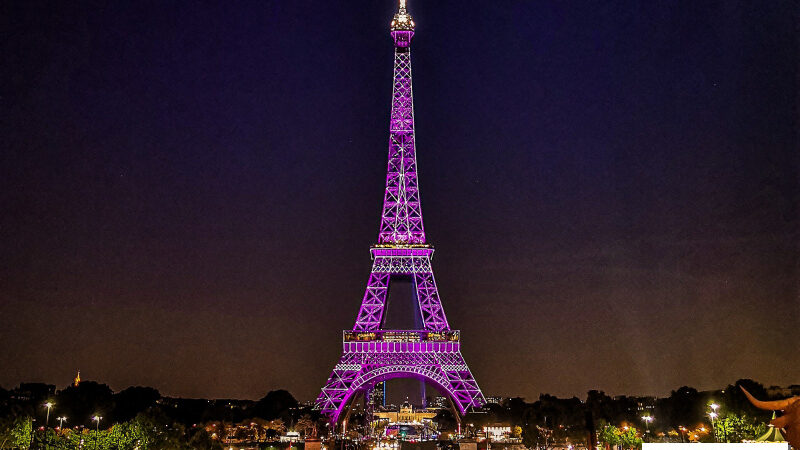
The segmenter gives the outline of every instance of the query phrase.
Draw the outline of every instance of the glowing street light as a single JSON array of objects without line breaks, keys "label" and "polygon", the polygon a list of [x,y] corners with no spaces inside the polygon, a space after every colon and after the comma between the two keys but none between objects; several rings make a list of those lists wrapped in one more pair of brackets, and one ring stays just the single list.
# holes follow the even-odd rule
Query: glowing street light
[{"label": "glowing street light", "polygon": [[653,417],[648,415],[649,416],[642,416],[642,420],[645,422],[647,430],[647,433],[649,433],[649,423],[653,421],[654,419]]},{"label": "glowing street light", "polygon": [[96,422],[96,428],[95,445],[95,449],[97,449],[98,442],[99,438],[99,424],[102,419],[102,417],[98,415],[92,416],[92,420]]},{"label": "glowing street light", "polygon": [[708,407],[711,408],[711,412],[707,414],[709,415],[707,416],[711,418],[711,430],[714,434],[714,442],[717,442],[717,429],[714,425],[714,419],[715,419],[720,416],[717,413],[717,408],[719,408],[718,404],[712,402]]},{"label": "glowing street light", "polygon": [[55,419],[59,421],[59,428],[62,429],[63,429],[63,422],[67,420],[68,419],[64,416],[60,416],[62,417],[58,417]]},{"label": "glowing street light", "polygon": [[46,426],[49,426],[49,416],[51,408],[55,405],[51,402],[48,402],[43,405],[47,408],[46,421]]},{"label": "glowing street light", "polygon": [[[715,442],[717,442],[716,432],[715,425],[715,420],[718,416],[718,414],[714,411],[713,411],[708,414],[709,418],[710,416],[712,428],[712,432],[714,435]],[[716,410],[717,409],[713,407],[718,405],[711,405],[712,409]]]}]

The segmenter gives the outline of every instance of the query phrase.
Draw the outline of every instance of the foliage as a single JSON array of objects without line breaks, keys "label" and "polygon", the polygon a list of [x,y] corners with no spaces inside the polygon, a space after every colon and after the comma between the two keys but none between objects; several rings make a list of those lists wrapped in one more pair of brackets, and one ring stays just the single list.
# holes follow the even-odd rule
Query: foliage
[{"label": "foliage", "polygon": [[607,425],[601,429],[600,433],[598,433],[598,441],[604,444],[608,447],[618,445],[620,441],[620,430],[615,426],[611,425]]},{"label": "foliage", "polygon": [[619,445],[623,448],[632,449],[640,449],[642,445],[642,440],[638,433],[637,429],[634,427],[627,427],[627,429],[623,429],[620,435],[620,441]]},{"label": "foliage", "polygon": [[7,444],[13,448],[28,449],[32,439],[32,418],[27,416],[23,417],[18,417],[12,422],[8,435],[0,439],[0,441],[4,441],[4,445]]},{"label": "foliage", "polygon": [[749,401],[739,387],[742,386],[758,399],[769,399],[767,391],[762,384],[750,379],[739,379],[734,384],[726,387],[723,391],[719,402],[724,409],[724,415],[731,413],[742,415],[746,414],[750,416],[765,422],[769,420],[771,412],[755,408]]},{"label": "foliage", "polygon": [[315,421],[311,417],[310,415],[304,415],[299,419],[294,426],[294,430],[300,433],[305,436],[311,434],[315,425]]},{"label": "foliage", "polygon": [[744,440],[751,440],[756,438],[766,432],[766,424],[749,416],[730,413],[724,417],[718,418],[714,424],[714,434],[718,442],[741,442]]},{"label": "foliage", "polygon": [[636,449],[641,448],[642,440],[639,436],[638,431],[635,427],[630,427],[618,428],[612,425],[605,425],[598,434],[598,440],[602,443],[606,444],[607,447],[618,446],[625,449]]},{"label": "foliage", "polygon": [[212,439],[211,435],[203,428],[201,427],[194,432],[189,439],[189,445],[192,449],[211,450],[222,450],[223,446],[218,440]]},{"label": "foliage", "polygon": [[266,423],[265,427],[267,430],[267,436],[273,438],[283,433],[286,429],[284,422],[280,419],[276,419],[270,421]]}]

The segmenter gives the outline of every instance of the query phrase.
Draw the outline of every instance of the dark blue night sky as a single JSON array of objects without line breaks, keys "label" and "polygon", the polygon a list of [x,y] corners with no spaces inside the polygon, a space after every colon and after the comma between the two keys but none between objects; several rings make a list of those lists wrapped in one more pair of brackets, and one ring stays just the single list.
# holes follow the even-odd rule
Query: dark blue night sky
[{"label": "dark blue night sky", "polygon": [[[117,388],[150,384],[166,395],[259,398],[271,389],[286,388],[303,401],[314,398],[340,353],[341,330],[352,327],[370,268],[368,247],[376,241],[386,163],[393,54],[388,25],[395,7],[392,1],[98,2],[11,1],[0,4],[0,137],[0,387],[31,380],[67,385],[76,371]],[[800,383],[797,324],[800,320],[798,108],[798,4],[792,1],[408,1],[417,26],[412,52],[420,181],[427,238],[436,247],[434,267],[449,322],[463,333],[464,354],[486,395],[538,396],[540,392],[580,397],[594,388],[614,394],[663,394],[684,384],[710,390],[749,377],[768,385]]]}]

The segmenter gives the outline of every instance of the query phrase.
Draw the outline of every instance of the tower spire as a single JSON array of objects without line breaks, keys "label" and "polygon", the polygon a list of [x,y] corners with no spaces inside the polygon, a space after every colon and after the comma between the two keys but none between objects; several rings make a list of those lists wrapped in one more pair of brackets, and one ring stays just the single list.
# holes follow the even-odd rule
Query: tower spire
[{"label": "tower spire", "polygon": [[391,35],[395,44],[394,72],[390,122],[389,154],[385,192],[378,243],[382,245],[413,245],[426,244],[417,180],[411,66],[410,46],[415,24],[406,10],[405,0],[400,0],[399,9],[391,23]]},{"label": "tower spire", "polygon": [[405,0],[399,0],[399,7],[390,24],[391,34],[397,47],[408,47],[413,36],[414,32],[415,24],[412,18],[407,12]]}]

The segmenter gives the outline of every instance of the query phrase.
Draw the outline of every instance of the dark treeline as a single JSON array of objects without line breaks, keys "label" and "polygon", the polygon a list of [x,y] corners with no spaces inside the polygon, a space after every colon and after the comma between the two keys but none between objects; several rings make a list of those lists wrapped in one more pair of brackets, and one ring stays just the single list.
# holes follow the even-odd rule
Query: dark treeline
[{"label": "dark treeline", "polygon": [[[113,431],[114,425],[129,429],[131,436],[150,428],[170,431],[176,441],[195,442],[190,448],[207,448],[196,443],[202,440],[210,442],[212,427],[228,428],[243,424],[265,423],[263,438],[273,438],[286,429],[311,429],[315,423],[321,435],[328,431],[318,413],[310,406],[301,406],[290,393],[284,390],[271,391],[259,401],[226,399],[208,400],[163,397],[156,389],[148,387],[131,387],[115,393],[106,385],[90,380],[58,390],[54,386],[40,383],[24,383],[11,390],[0,389],[0,440],[35,441],[37,432],[46,433],[43,429],[54,429],[63,422],[63,429],[75,433],[90,433],[96,429]],[[709,405],[714,402],[719,408],[720,419],[728,417],[749,423],[766,423],[771,413],[752,408],[738,386],[743,386],[760,399],[769,399],[800,394],[800,386],[766,388],[754,380],[740,380],[722,389],[702,392],[685,386],[675,390],[667,397],[610,396],[601,391],[590,390],[584,398],[558,398],[544,393],[532,403],[522,398],[508,398],[500,404],[491,403],[476,411],[469,412],[461,421],[461,426],[477,429],[485,425],[503,424],[515,427],[527,447],[540,447],[550,442],[586,443],[590,430],[599,431],[610,426],[642,429],[648,426],[647,437],[669,440],[671,435],[680,440],[688,440],[687,434],[709,423]],[[459,421],[447,410],[442,410],[434,420],[441,431],[455,431]],[[23,420],[27,420],[30,438],[18,437],[25,427]],[[354,412],[352,424],[358,423],[359,412]],[[643,423],[643,416],[653,417],[653,422]],[[96,416],[103,417],[98,423],[92,419]],[[151,441],[160,437],[150,436]]]},{"label": "dark treeline", "polygon": [[189,449],[221,449],[224,438],[230,435],[244,435],[250,439],[264,441],[275,438],[289,427],[296,429],[313,427],[319,420],[319,414],[310,407],[301,407],[292,395],[284,390],[271,391],[259,401],[226,399],[208,400],[163,397],[158,390],[148,387],[131,387],[115,393],[107,385],[91,381],[84,381],[57,391],[54,386],[41,383],[23,383],[11,390],[0,389],[0,448],[40,448],[63,449],[82,448],[86,442],[99,449],[156,448]]},{"label": "dark treeline", "polygon": [[[718,421],[736,418],[737,422],[765,425],[771,417],[771,412],[757,409],[750,404],[738,386],[742,386],[758,398],[771,399],[800,394],[800,385],[793,385],[788,388],[771,387],[767,388],[754,380],[742,379],[720,390],[700,391],[691,387],[683,386],[671,392],[669,396],[663,398],[643,396],[609,396],[602,391],[590,390],[584,398],[559,398],[543,393],[536,401],[528,402],[521,398],[510,398],[499,404],[487,404],[482,410],[470,413],[462,420],[462,424],[472,424],[477,428],[495,423],[500,423],[521,427],[524,445],[531,447],[541,445],[548,440],[561,442],[586,443],[590,430],[598,431],[607,426],[638,428],[642,433],[646,427],[651,440],[673,441],[689,441],[692,430],[705,428],[711,430],[710,416],[711,404],[717,405]],[[456,422],[450,411],[442,411],[437,418],[441,424],[446,424],[450,427],[456,426]],[[713,434],[697,438],[701,441],[714,439]],[[642,417],[653,417],[652,421],[645,423]]]},{"label": "dark treeline", "polygon": [[227,399],[206,400],[163,397],[156,389],[149,387],[131,387],[115,393],[107,385],[91,381],[83,381],[78,386],[71,385],[57,392],[55,386],[41,383],[24,383],[12,390],[0,389],[0,418],[23,415],[33,418],[37,426],[43,426],[48,414],[45,404],[49,402],[53,405],[49,413],[49,426],[57,424],[56,417],[68,417],[65,426],[90,426],[94,415],[101,415],[106,425],[130,420],[142,413],[163,415],[172,421],[187,425],[215,421],[240,422],[247,419],[258,418],[268,420],[281,419],[288,423],[306,414],[314,415],[310,408],[301,408],[293,396],[285,390],[272,391],[259,401]]}]

